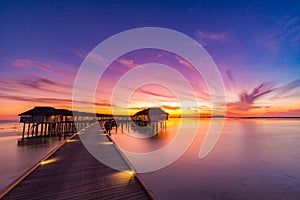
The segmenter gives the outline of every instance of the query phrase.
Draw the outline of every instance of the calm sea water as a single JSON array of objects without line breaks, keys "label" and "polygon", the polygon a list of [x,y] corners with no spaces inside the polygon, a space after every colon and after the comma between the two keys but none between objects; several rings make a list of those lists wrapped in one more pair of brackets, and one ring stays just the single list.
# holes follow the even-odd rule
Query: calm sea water
[{"label": "calm sea water", "polygon": [[[197,134],[192,144],[187,150],[177,161],[166,167],[157,171],[143,174],[142,177],[147,186],[153,191],[155,195],[161,199],[254,199],[300,199],[300,119],[226,119],[222,133],[216,145],[210,154],[203,159],[198,159],[198,154],[209,124],[210,119],[200,119]],[[168,144],[175,136],[181,121],[178,119],[170,119],[167,123],[167,129],[156,137],[152,138],[144,139],[135,138],[130,135],[138,135],[132,130],[128,129],[129,135],[122,132],[119,127],[118,133],[113,133],[113,138],[121,148],[133,152],[148,152],[156,150]],[[196,119],[183,119],[182,125],[187,126],[194,123]],[[217,124],[219,119],[213,119]],[[158,158],[157,162],[161,162]]]},{"label": "calm sea water", "polygon": [[21,135],[22,128],[22,124],[17,121],[0,120],[0,137],[8,136],[12,136]]},{"label": "calm sea water", "polygon": [[53,149],[62,142],[62,140],[52,141],[46,144],[40,145],[28,145],[18,146],[17,142],[21,137],[22,129],[22,125],[16,121],[0,121],[0,192],[2,191],[10,184],[29,169],[37,163]]},{"label": "calm sea water", "polygon": [[[155,195],[161,199],[300,199],[300,119],[226,119],[222,134],[212,152],[202,160],[197,157],[209,124],[210,119],[200,119],[197,134],[191,145],[179,159],[165,168],[141,175],[148,188],[152,190]],[[45,155],[63,141],[55,141],[45,145],[25,146],[18,146],[17,141],[22,130],[22,125],[17,122],[0,122],[0,191],[6,187],[27,170],[41,160]],[[190,127],[197,122],[193,119],[183,119],[182,123],[179,119],[170,119],[167,123],[167,128],[156,137],[146,139],[136,138],[129,135],[142,136],[135,129],[135,132],[128,127],[123,127],[123,135],[120,126],[117,134],[113,132],[113,137],[120,147],[129,151],[140,152],[150,152],[164,147],[174,139],[180,125]],[[125,134],[128,129],[129,134]],[[214,119],[217,124],[219,121]]]}]

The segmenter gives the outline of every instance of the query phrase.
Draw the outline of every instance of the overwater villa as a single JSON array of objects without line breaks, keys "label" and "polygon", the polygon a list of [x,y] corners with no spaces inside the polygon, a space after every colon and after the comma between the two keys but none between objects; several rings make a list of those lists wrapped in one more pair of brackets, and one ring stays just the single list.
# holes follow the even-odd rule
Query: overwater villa
[{"label": "overwater villa", "polygon": [[42,107],[36,106],[34,108],[20,114],[19,113],[20,119],[20,123],[23,123],[22,139],[24,139],[26,134],[26,138],[33,137],[38,138],[36,137],[54,136],[71,135],[77,132],[77,129],[80,129],[91,123],[96,121],[95,117],[90,113],[78,112],[74,112],[77,114],[73,117],[73,112],[69,110],[65,109],[56,109],[52,107]]},{"label": "overwater villa", "polygon": [[145,126],[152,122],[161,122],[167,120],[168,120],[168,118],[169,114],[160,108],[156,107],[152,107],[154,108],[148,108],[138,112],[132,116],[132,120],[137,124],[141,126]]},{"label": "overwater villa", "polygon": [[20,140],[22,141],[26,138],[37,138],[61,136],[66,136],[71,135],[84,128],[88,125],[97,121],[108,121],[109,123],[113,122],[116,123],[111,125],[116,127],[121,124],[128,123],[132,121],[139,126],[146,126],[152,123],[156,125],[161,124],[161,127],[164,127],[161,123],[165,122],[168,118],[169,114],[160,108],[148,108],[138,112],[132,116],[114,116],[110,114],[97,114],[82,112],[72,111],[65,109],[58,109],[50,107],[37,106],[27,111],[19,114],[20,118],[20,123],[23,123],[22,139]]}]

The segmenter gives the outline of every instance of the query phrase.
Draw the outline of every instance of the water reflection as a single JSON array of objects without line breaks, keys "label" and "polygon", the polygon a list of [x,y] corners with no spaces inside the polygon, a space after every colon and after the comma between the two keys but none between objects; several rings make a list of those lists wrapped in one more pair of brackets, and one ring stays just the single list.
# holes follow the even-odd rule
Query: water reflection
[{"label": "water reflection", "polygon": [[18,146],[17,141],[20,137],[20,135],[16,136],[6,136],[0,137],[0,178],[0,192],[3,190],[16,179],[37,163],[54,148],[58,145],[65,141],[63,140],[54,139],[45,144],[33,145],[24,145]]},{"label": "water reflection", "polygon": [[[171,165],[163,169],[142,175],[145,182],[159,198],[164,199],[273,199],[299,199],[300,195],[300,154],[299,156],[300,148],[299,144],[300,138],[299,119],[227,119],[221,136],[214,149],[208,156],[203,159],[198,159],[198,154],[209,125],[210,119],[201,119],[199,122],[199,128],[196,136],[192,144],[186,152],[175,162]],[[167,145],[176,135],[180,121],[179,119],[168,119],[166,132],[154,139],[150,138],[144,139],[131,137],[129,134],[113,134],[113,137],[122,148],[135,152],[149,152]],[[193,123],[193,119],[185,120],[184,126],[189,126],[189,123]]]},{"label": "water reflection", "polygon": [[160,137],[162,134],[166,132],[167,126],[166,121],[156,121],[147,123],[147,124],[143,122],[143,125],[137,123],[133,121],[121,122],[122,121],[118,122],[118,126],[116,128],[115,133],[118,133],[118,129],[120,130],[121,128],[121,133],[125,133],[133,137],[140,138]]},{"label": "water reflection", "polygon": [[[176,126],[168,127],[170,125],[170,121],[156,122],[152,122],[145,126],[138,126],[135,122],[131,121],[130,122],[118,123],[118,127],[114,130],[112,130],[112,136],[118,143],[121,148],[127,151],[139,153],[153,151],[162,147],[170,142],[174,137],[178,129]],[[157,142],[148,142],[155,140]]]}]

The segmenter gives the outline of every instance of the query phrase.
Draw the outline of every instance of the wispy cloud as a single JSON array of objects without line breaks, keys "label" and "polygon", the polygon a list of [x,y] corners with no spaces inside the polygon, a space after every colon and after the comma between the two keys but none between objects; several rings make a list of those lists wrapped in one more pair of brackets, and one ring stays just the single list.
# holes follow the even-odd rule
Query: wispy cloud
[{"label": "wispy cloud", "polygon": [[1,99],[5,99],[13,101],[29,102],[32,103],[48,103],[52,104],[61,103],[68,103],[68,104],[72,102],[72,100],[68,99],[57,98],[41,97],[35,97],[21,96],[5,94],[0,93],[0,97]]},{"label": "wispy cloud", "polygon": [[11,64],[16,67],[35,67],[43,70],[49,72],[73,78],[75,77],[75,75],[70,73],[64,72],[56,69],[58,66],[55,67],[50,65],[51,64],[46,64],[41,62],[29,59],[18,59],[14,61]]},{"label": "wispy cloud", "polygon": [[162,105],[162,108],[165,109],[175,111],[180,109],[182,107],[176,106]]},{"label": "wispy cloud", "polygon": [[[15,80],[2,78],[0,82],[1,83],[0,88],[2,92],[10,93],[12,92],[16,93],[17,91],[19,95],[30,94],[38,93],[38,91],[47,92],[51,92],[51,94],[69,94],[72,90],[72,85],[69,85],[62,82],[54,81],[46,78],[31,76],[29,77]],[[26,91],[26,93],[23,92]]]},{"label": "wispy cloud", "polygon": [[277,19],[274,22],[274,26],[268,32],[262,33],[257,33],[257,34],[255,39],[258,44],[263,46],[270,51],[279,53],[278,52],[283,44],[283,43],[287,44],[291,47],[295,47],[295,46],[299,45],[300,37],[300,21],[299,17],[297,17],[286,15],[288,16],[282,17],[284,18]]},{"label": "wispy cloud", "polygon": [[248,104],[250,105],[254,103],[254,101],[263,96],[273,91],[274,89],[273,83],[269,82],[264,82],[266,83],[263,83],[254,88],[252,91],[248,92],[243,92],[239,94],[240,100],[240,102],[244,104]]},{"label": "wispy cloud", "polygon": [[110,60],[94,52],[89,52],[81,50],[75,49],[70,49],[74,54],[80,58],[86,59],[100,66],[106,67],[104,66],[108,64],[109,64]]},{"label": "wispy cloud", "polygon": [[132,68],[138,65],[139,64],[134,61],[134,60],[122,58],[118,58],[120,59],[117,59],[117,62],[121,64],[130,68]]},{"label": "wispy cloud", "polygon": [[298,80],[295,80],[287,84],[277,88],[278,95],[283,95],[292,90],[298,87],[300,87],[300,79],[296,79]]},{"label": "wispy cloud", "polygon": [[88,54],[89,52],[77,49],[71,48],[69,48],[70,51],[74,53],[74,54],[80,58],[85,58]]},{"label": "wispy cloud", "polygon": [[12,112],[21,112],[14,109],[14,105],[19,104],[16,106],[25,105],[32,105],[30,106],[39,105],[46,105],[64,107],[69,109],[72,105],[71,97],[72,91],[72,85],[61,81],[57,81],[46,78],[33,76],[26,77],[22,77],[21,79],[17,79],[1,77],[0,82],[0,101],[4,103],[2,106],[12,107]]},{"label": "wispy cloud", "polygon": [[240,92],[238,95],[239,97],[239,101],[235,102],[231,102],[227,104],[228,110],[233,111],[247,111],[253,109],[261,108],[263,107],[264,108],[269,107],[264,105],[262,106],[256,104],[256,101],[261,98],[265,98],[268,94],[270,94],[269,99],[270,101],[275,99],[285,97],[282,95],[284,95],[294,89],[300,87],[300,79],[291,82],[285,85],[281,86],[276,85],[274,82],[265,82],[253,88],[252,90]]},{"label": "wispy cloud", "polygon": [[[74,54],[80,58],[86,59],[102,67],[107,67],[108,72],[110,72],[110,76],[112,75],[116,76],[120,74],[124,74],[128,70],[127,68],[133,68],[134,67],[138,65],[134,60],[129,59],[122,57],[115,60],[110,60],[106,58],[103,57],[103,56],[93,52],[86,52],[81,50],[75,49],[71,49],[71,50]],[[125,69],[124,66],[127,67]]]},{"label": "wispy cloud", "polygon": [[172,95],[167,95],[155,92],[145,90],[141,89],[139,89],[138,92],[141,93],[150,95],[154,96],[168,98],[173,99],[176,98]]},{"label": "wispy cloud", "polygon": [[281,31],[278,31],[278,33],[274,35],[274,39],[279,40],[281,40],[287,37],[291,37],[291,45],[294,46],[298,44],[300,29],[300,21],[298,17],[294,17],[286,16],[287,19],[282,22]]},{"label": "wispy cloud", "polygon": [[207,32],[206,32],[202,30],[197,30],[195,34],[195,39],[199,41],[202,45],[206,45],[214,41],[220,42],[224,42],[228,40],[229,38],[228,33],[222,32],[224,33]]},{"label": "wispy cloud", "polygon": [[147,109],[149,107],[144,106],[142,107],[129,107],[129,110],[135,110],[139,111],[140,110]]},{"label": "wispy cloud", "polygon": [[191,64],[187,61],[179,56],[176,55],[174,56],[177,61],[181,64],[185,66],[193,69],[194,71],[194,68],[192,64]]},{"label": "wispy cloud", "polygon": [[[65,106],[69,106],[72,105],[73,102],[81,103],[83,105],[94,104],[93,102],[79,101],[74,100],[70,99],[59,98],[41,97],[31,97],[23,96],[11,95],[7,95],[0,93],[0,98],[5,99],[17,101],[34,103],[43,104],[45,104],[46,103],[51,105],[62,104]],[[95,104],[96,106],[111,107],[112,105],[112,104],[105,102],[96,102]]]}]

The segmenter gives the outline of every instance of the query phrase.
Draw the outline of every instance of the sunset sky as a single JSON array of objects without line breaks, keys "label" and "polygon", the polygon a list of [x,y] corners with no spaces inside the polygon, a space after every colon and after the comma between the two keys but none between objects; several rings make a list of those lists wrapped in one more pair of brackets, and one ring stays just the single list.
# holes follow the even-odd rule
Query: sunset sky
[{"label": "sunset sky", "polygon": [[[175,30],[187,35],[201,44],[214,61],[221,73],[225,88],[227,116],[300,116],[300,4],[295,1],[278,1],[253,3],[253,1],[209,1],[205,2],[165,1],[152,1],[142,3],[137,1],[24,1],[2,0],[0,4],[0,98],[1,105],[0,120],[17,119],[17,115],[35,106],[49,106],[72,109],[72,94],[74,81],[78,70],[83,61],[90,51],[107,38],[126,30],[142,27],[161,27]],[[210,101],[211,97],[202,78],[193,72],[193,66],[183,58],[170,52],[153,49],[146,49],[130,52],[121,56],[111,64],[99,82],[95,96],[96,112],[110,113],[112,108],[121,113],[133,113],[146,107],[160,106],[172,115],[183,114],[195,115],[200,114],[205,115],[211,112]],[[175,79],[168,88],[158,84],[151,84],[135,88],[130,84],[118,82],[123,75],[138,66],[147,63],[158,63],[166,65],[176,70],[189,81],[197,98],[199,107],[193,106],[186,110],[182,110],[176,93],[182,94],[186,102],[190,101],[191,94]],[[120,92],[112,102],[112,91],[118,83],[130,93],[130,99],[123,97]],[[138,77],[149,76],[156,76],[157,71],[150,71]],[[171,92],[170,88],[178,88]],[[157,75],[158,82],[161,76]]]}]

